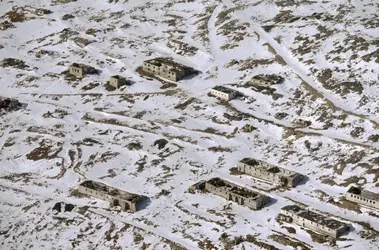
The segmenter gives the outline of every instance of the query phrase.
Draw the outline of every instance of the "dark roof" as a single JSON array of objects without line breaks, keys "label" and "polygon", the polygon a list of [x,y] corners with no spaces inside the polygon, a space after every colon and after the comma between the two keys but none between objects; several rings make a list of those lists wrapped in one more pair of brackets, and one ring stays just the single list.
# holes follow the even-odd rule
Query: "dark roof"
[{"label": "dark roof", "polygon": [[88,180],[83,182],[79,185],[93,190],[99,191],[104,193],[115,197],[121,199],[133,202],[136,201],[144,199],[146,197],[137,194],[131,193],[112,187],[109,186],[103,183],[90,180]]},{"label": "dark roof", "polygon": [[302,208],[296,205],[289,205],[284,207],[283,206],[282,210],[288,211],[297,215],[298,216],[303,218],[309,221],[314,222],[322,226],[324,226],[330,229],[335,230],[344,227],[348,227],[349,225],[348,224],[328,217],[319,213],[314,212],[307,209]]},{"label": "dark roof", "polygon": [[119,75],[115,75],[110,77],[113,77],[111,78],[120,79],[125,79],[125,77]]},{"label": "dark roof", "polygon": [[230,183],[219,178],[214,178],[207,181],[207,182],[212,185],[226,190],[238,195],[248,198],[253,198],[257,199],[258,198],[266,196],[264,195],[259,193],[245,188],[232,183]]},{"label": "dark roof", "polygon": [[259,163],[256,159],[250,158],[244,158],[239,162],[249,165],[254,166],[259,164]]},{"label": "dark roof", "polygon": [[360,195],[361,193],[361,189],[358,187],[353,186],[349,188],[348,192],[353,194]]},{"label": "dark roof", "polygon": [[212,89],[225,93],[229,94],[230,93],[236,92],[236,91],[231,89],[224,86],[216,86],[212,88]]},{"label": "dark roof", "polygon": [[372,192],[365,190],[360,189],[362,188],[352,186],[352,187],[349,188],[348,193],[350,193],[361,196],[362,197],[371,200],[379,201],[379,194],[377,193]]}]

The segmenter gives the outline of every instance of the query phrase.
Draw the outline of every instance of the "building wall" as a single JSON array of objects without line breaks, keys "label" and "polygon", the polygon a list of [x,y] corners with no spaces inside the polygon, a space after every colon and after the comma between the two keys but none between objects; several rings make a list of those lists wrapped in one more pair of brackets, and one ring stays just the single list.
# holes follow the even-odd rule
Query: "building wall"
[{"label": "building wall", "polygon": [[112,206],[118,205],[124,210],[129,210],[133,212],[137,211],[136,204],[128,201],[126,200],[117,199],[114,197],[105,193],[99,191],[84,187],[85,186],[79,186],[78,189],[79,192],[86,195],[90,196],[107,201],[111,204],[109,205]]},{"label": "building wall", "polygon": [[232,91],[234,92],[228,93],[224,93],[224,92],[213,89],[211,89],[211,95],[215,96],[223,100],[228,101],[236,97],[236,92]]},{"label": "building wall", "polygon": [[70,74],[75,76],[78,77],[83,77],[83,69],[76,67],[70,66],[69,68],[69,72]]},{"label": "building wall", "polygon": [[163,64],[162,65],[161,67],[151,64],[147,62],[144,62],[142,68],[145,71],[162,77],[169,80],[173,81],[177,81],[181,78],[184,76],[182,76],[177,74],[176,72],[172,71],[169,70],[169,67]]},{"label": "building wall", "polygon": [[127,83],[126,79],[125,78],[121,78],[117,79],[117,78],[110,77],[110,82],[109,80],[110,85],[114,87],[115,88],[119,88]]},{"label": "building wall", "polygon": [[246,198],[246,197],[238,195],[232,192],[230,192],[222,188],[219,188],[207,182],[205,184],[205,188],[207,191],[220,196],[228,200],[236,202],[237,204],[246,206],[254,210],[257,210],[261,208],[270,201],[270,197],[264,197],[257,199]]},{"label": "building wall", "polygon": [[347,193],[346,195],[346,199],[353,202],[363,205],[371,207],[378,209],[379,209],[379,202],[378,200],[374,200],[368,199],[360,195],[353,194],[351,193]]},{"label": "building wall", "polygon": [[294,223],[300,226],[302,226],[312,230],[332,237],[335,238],[339,237],[341,234],[348,230],[348,228],[343,228],[339,230],[336,230],[330,229],[323,225],[306,219],[295,214],[285,210],[281,210],[281,214],[283,214],[292,218]]},{"label": "building wall", "polygon": [[[302,178],[301,174],[293,178],[287,176],[284,176],[280,174],[272,173],[263,169],[262,167],[275,167],[272,165],[262,161],[258,161],[258,166],[251,166],[241,162],[237,163],[237,169],[240,171],[257,178],[262,179],[266,181],[275,183],[280,184],[284,184],[289,187],[294,187]],[[285,174],[291,174],[294,172],[281,168],[280,168],[282,173]],[[283,183],[284,178],[286,181],[286,183]]]}]

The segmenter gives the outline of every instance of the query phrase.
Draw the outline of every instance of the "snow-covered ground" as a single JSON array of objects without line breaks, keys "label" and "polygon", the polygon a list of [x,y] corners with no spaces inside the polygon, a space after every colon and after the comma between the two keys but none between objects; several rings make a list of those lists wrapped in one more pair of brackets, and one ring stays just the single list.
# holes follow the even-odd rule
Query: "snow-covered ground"
[{"label": "snow-covered ground", "polygon": [[[16,0],[0,2],[0,22],[10,21],[15,27],[0,31],[0,62],[10,58],[22,60],[27,66],[18,68],[0,63],[0,79],[1,96],[16,98],[24,104],[24,108],[0,116],[0,249],[181,249],[322,249],[379,249],[379,212],[346,202],[343,197],[349,186],[354,184],[379,193],[379,122],[377,105],[379,73],[379,3],[374,0],[348,1],[296,1],[206,0],[202,1],[164,0],[112,1]],[[277,222],[275,218],[283,206],[298,203],[352,224],[354,230],[334,242],[328,242],[298,226]],[[261,192],[273,197],[273,202],[258,212],[209,194],[186,192],[191,184],[217,176]],[[272,189],[272,185],[244,176],[230,175],[230,169],[243,157],[254,157],[308,176],[307,182],[290,190]],[[150,200],[146,208],[133,214],[109,207],[108,202],[75,195],[75,187],[85,179],[97,180],[128,191],[148,196]],[[142,77],[135,71],[142,61],[159,56],[167,56],[202,72],[172,85]],[[255,89],[244,84],[256,74],[278,74],[285,78],[284,82],[267,90]],[[89,75],[81,80],[68,80],[63,73],[72,62],[84,63],[102,71],[99,75]],[[207,94],[215,85],[225,85],[241,92],[245,96],[225,104]],[[122,74],[134,83],[130,86],[112,91],[106,89],[106,81],[114,74]],[[180,40],[198,49],[193,55],[177,53],[166,45],[169,39]],[[41,16],[32,13],[20,14],[15,7],[27,6],[49,9],[52,13]],[[57,202],[76,205],[72,211],[56,213],[52,209]],[[242,126],[250,124],[258,129],[248,133],[242,132]],[[161,138],[168,143],[161,150],[153,144]],[[227,119],[224,113],[243,116],[241,121]],[[78,46],[78,37],[92,42],[84,47]],[[298,127],[298,119],[309,121],[311,126]],[[160,195],[162,190],[170,191],[168,195]]]}]

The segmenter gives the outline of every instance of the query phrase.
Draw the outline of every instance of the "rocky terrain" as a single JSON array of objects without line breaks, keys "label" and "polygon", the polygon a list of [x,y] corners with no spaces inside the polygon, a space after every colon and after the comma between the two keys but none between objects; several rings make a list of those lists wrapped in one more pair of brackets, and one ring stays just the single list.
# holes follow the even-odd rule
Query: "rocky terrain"
[{"label": "rocky terrain", "polygon": [[[18,107],[0,111],[0,229],[1,249],[315,249],[379,249],[379,211],[358,206],[344,199],[348,186],[355,185],[379,193],[379,107],[379,3],[374,0],[293,1],[283,0],[96,0],[22,0],[4,1],[0,5],[0,83],[3,97],[18,100]],[[298,226],[275,220],[282,206],[298,204],[332,216],[352,225],[352,231],[336,240],[331,240]],[[260,211],[255,211],[207,193],[189,193],[188,188],[195,183],[213,177],[220,177],[271,196],[274,201]],[[244,157],[253,157],[307,175],[307,181],[296,189],[286,189],[229,172]],[[78,195],[75,191],[78,184],[87,179],[98,180],[121,189],[150,197],[150,203],[141,211],[129,214],[98,199]],[[169,57],[202,73],[173,84],[166,84],[140,75],[136,70],[144,61],[155,57]],[[226,103],[208,95],[210,88],[222,84],[242,93],[242,97]],[[274,74],[283,77],[283,83],[266,88],[256,87],[246,84],[252,77],[261,74]],[[99,74],[89,75],[80,80],[67,76],[67,67],[72,63],[81,63],[97,69]],[[113,90],[106,88],[110,75],[121,74],[134,84],[125,88]],[[173,47],[172,40],[183,42],[180,48]]]}]

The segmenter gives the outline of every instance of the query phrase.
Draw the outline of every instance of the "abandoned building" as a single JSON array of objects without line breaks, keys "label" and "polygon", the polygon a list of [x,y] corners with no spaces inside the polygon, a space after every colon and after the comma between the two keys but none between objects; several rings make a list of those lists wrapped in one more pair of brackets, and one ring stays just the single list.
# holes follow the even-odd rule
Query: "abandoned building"
[{"label": "abandoned building", "polygon": [[228,101],[233,99],[238,96],[238,92],[226,87],[222,86],[216,86],[211,89],[210,95],[220,98],[221,100]]},{"label": "abandoned building", "polygon": [[300,207],[296,205],[289,205],[282,208],[278,217],[278,218],[282,220],[290,223],[294,223],[298,225],[309,229],[316,232],[327,235],[333,238],[337,238],[350,230],[350,225],[348,224],[334,219],[312,211]]},{"label": "abandoned building", "polygon": [[268,75],[264,74],[260,74],[253,77],[251,79],[248,83],[249,85],[265,87],[269,87],[269,86],[282,83],[284,80],[285,79],[278,75],[272,75],[274,74]]},{"label": "abandoned building", "polygon": [[128,82],[126,78],[122,76],[118,75],[113,75],[115,76],[111,76],[109,82],[110,85],[115,88],[120,88],[120,87],[128,84]]},{"label": "abandoned building", "polygon": [[220,196],[228,200],[236,202],[237,204],[246,206],[254,210],[259,210],[265,205],[270,202],[270,197],[237,185],[233,183],[223,180],[219,178],[214,178],[205,182],[205,190],[212,193]]},{"label": "abandoned building", "polygon": [[93,69],[95,68],[83,64],[73,63],[73,64],[69,66],[69,74],[74,76],[78,78],[82,78],[83,77],[87,74],[92,74],[97,73],[96,69]]},{"label": "abandoned building", "polygon": [[296,172],[273,165],[263,161],[250,158],[245,158],[237,163],[237,168],[239,171],[249,175],[255,178],[261,179],[268,182],[281,185],[281,186],[294,187],[304,178],[304,176]]},{"label": "abandoned building", "polygon": [[175,82],[180,80],[187,76],[191,75],[194,71],[191,67],[185,66],[181,64],[175,62],[168,58],[155,58],[157,59],[152,59],[148,60],[143,63],[142,70],[146,72],[162,78],[168,80],[173,81]]},{"label": "abandoned building", "polygon": [[88,180],[80,184],[78,188],[78,192],[82,194],[98,198],[109,202],[111,206],[120,206],[123,210],[128,211],[136,212],[138,210],[139,204],[147,198],[147,197],[140,195],[131,193],[115,188],[109,186],[100,182],[97,182]]},{"label": "abandoned building", "polygon": [[356,203],[360,205],[366,206],[374,208],[379,209],[379,195],[378,193],[374,193],[366,190],[362,190],[361,188],[352,186],[348,190],[346,196],[346,200]]}]

